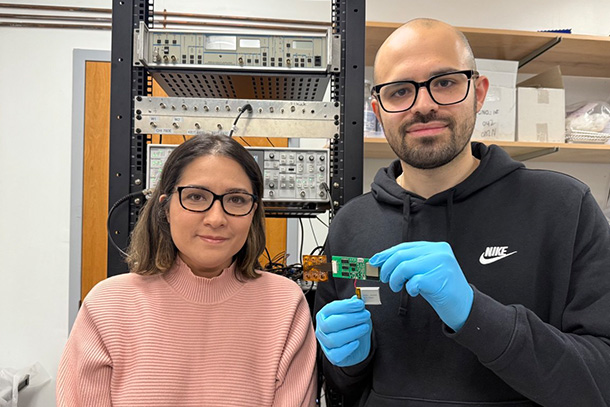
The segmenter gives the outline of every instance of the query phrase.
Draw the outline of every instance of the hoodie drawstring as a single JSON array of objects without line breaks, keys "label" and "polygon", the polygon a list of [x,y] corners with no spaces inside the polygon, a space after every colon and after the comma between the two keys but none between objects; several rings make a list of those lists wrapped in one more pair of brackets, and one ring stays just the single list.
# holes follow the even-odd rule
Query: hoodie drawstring
[{"label": "hoodie drawstring", "polygon": [[[452,232],[453,206],[454,202],[455,188],[452,188],[449,192],[447,200],[445,215],[446,215],[446,241],[451,244],[452,238],[451,234]],[[406,200],[403,206],[403,218],[402,237],[402,241],[406,242],[410,241],[409,236],[410,227],[411,207],[412,202],[410,194],[407,194]],[[400,303],[398,311],[398,315],[405,315],[406,313],[410,295],[405,290],[401,290]]]},{"label": "hoodie drawstring", "polygon": [[446,236],[446,241],[447,243],[451,243],[452,222],[453,212],[453,205],[454,201],[455,187],[450,190],[449,196],[447,200],[446,213],[446,227],[447,225],[446,231],[447,229]]},{"label": "hoodie drawstring", "polygon": [[[409,241],[410,222],[411,208],[411,196],[407,193],[407,198],[403,206],[403,218],[402,237],[402,241],[405,242]],[[407,311],[409,296],[405,289],[402,289],[400,296],[400,303],[398,311],[398,315],[405,315]]]}]

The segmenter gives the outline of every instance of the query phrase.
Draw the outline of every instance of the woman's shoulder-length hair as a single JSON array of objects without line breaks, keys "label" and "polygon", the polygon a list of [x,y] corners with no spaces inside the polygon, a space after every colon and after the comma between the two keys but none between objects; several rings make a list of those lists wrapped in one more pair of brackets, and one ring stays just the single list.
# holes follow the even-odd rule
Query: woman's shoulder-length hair
[{"label": "woman's shoulder-length hair", "polygon": [[[252,185],[253,192],[257,197],[257,202],[246,242],[233,259],[236,264],[236,275],[244,280],[260,276],[255,270],[260,268],[259,259],[265,248],[265,235],[264,208],[262,203],[263,189],[263,179],[258,165],[251,154],[241,145],[231,138],[220,135],[194,136],[180,145],[172,151],[164,165],[157,185],[142,209],[131,236],[126,260],[131,272],[143,275],[150,275],[163,273],[170,269],[176,260],[177,249],[172,240],[167,215],[170,199],[186,167],[197,158],[205,156],[224,156],[234,160],[243,168]],[[159,199],[165,195],[166,199]]]}]

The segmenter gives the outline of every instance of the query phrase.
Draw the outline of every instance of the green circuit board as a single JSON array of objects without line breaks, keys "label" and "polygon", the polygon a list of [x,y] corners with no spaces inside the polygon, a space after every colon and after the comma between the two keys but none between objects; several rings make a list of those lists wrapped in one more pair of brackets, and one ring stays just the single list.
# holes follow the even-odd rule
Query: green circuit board
[{"label": "green circuit board", "polygon": [[333,277],[338,278],[365,280],[379,280],[379,268],[369,265],[369,258],[337,256],[332,256],[332,271]]}]

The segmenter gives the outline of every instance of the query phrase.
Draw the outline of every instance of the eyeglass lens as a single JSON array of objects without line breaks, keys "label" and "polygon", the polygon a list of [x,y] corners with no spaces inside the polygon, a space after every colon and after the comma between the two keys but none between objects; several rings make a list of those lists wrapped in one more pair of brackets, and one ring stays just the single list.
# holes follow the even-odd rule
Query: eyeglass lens
[{"label": "eyeglass lens", "polygon": [[252,196],[245,193],[229,193],[218,196],[215,198],[212,192],[202,188],[188,187],[180,189],[180,200],[184,208],[188,210],[200,212],[208,210],[213,204],[216,199],[221,199],[222,207],[228,214],[240,216],[248,214],[253,209],[254,200]]},{"label": "eyeglass lens", "polygon": [[[469,86],[469,79],[467,75],[463,73],[450,73],[433,78],[429,84],[429,88],[430,95],[435,102],[444,105],[457,103],[463,100],[467,94]],[[407,110],[414,104],[418,92],[417,85],[412,82],[397,82],[399,83],[389,84],[382,87],[379,92],[381,103],[386,111],[402,111]]]}]

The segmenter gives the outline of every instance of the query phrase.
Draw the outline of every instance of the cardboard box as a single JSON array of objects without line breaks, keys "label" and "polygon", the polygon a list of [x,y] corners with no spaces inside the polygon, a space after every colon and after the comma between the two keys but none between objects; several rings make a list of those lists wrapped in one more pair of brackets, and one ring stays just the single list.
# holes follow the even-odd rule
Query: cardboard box
[{"label": "cardboard box", "polygon": [[516,82],[518,66],[518,61],[495,60],[483,59],[476,59],[477,70],[481,76],[485,76],[489,79],[490,85],[484,104],[479,114],[478,112],[472,139],[477,140],[514,141],[515,137],[516,102]]},{"label": "cardboard box", "polygon": [[518,67],[518,61],[486,59],[477,58],[475,59],[477,70],[481,76],[486,76],[489,80],[491,86],[510,88],[515,88],[516,84]]},{"label": "cardboard box", "polygon": [[558,66],[518,84],[517,91],[517,141],[565,143],[565,92],[561,72]]}]

